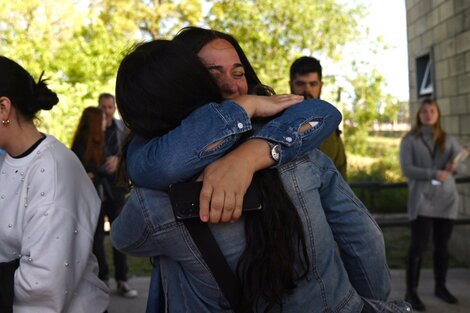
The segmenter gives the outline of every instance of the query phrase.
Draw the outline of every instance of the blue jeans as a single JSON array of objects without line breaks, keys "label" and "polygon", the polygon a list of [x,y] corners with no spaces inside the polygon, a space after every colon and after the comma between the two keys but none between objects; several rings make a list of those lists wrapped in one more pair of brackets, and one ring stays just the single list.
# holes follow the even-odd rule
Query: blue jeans
[{"label": "blue jeans", "polygon": [[[405,303],[384,303],[390,290],[390,278],[385,259],[383,236],[376,223],[339,174],[330,160],[317,149],[305,157],[280,167],[279,172],[285,188],[297,210],[303,223],[311,269],[306,279],[300,281],[295,292],[284,299],[284,312],[314,311],[361,312],[365,301],[379,312],[408,312]],[[175,221],[167,195],[163,192],[136,187],[132,192],[129,200],[121,214],[112,225],[111,238],[116,248],[128,254],[139,256],[155,256],[159,258],[158,267],[154,269],[149,297],[149,312],[158,312],[154,305],[160,305],[158,295],[164,296],[165,312],[227,312],[221,308],[226,301],[183,224]],[[211,230],[233,271],[244,248],[244,218],[235,223],[210,225]],[[264,309],[264,303],[260,303],[258,309]]]}]

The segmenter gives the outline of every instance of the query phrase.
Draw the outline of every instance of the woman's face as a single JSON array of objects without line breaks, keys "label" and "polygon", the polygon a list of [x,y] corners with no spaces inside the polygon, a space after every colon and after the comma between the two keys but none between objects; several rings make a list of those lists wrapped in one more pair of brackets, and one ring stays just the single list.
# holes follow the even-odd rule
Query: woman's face
[{"label": "woman's face", "polygon": [[216,39],[206,44],[199,52],[198,56],[206,67],[216,80],[219,87],[224,98],[229,99],[242,95],[246,95],[248,92],[248,86],[245,74],[245,70],[235,49],[229,42],[223,39]]},{"label": "woman's face", "polygon": [[438,110],[436,106],[432,104],[423,104],[420,109],[419,116],[420,122],[424,125],[429,126],[433,126],[437,123],[439,116]]}]

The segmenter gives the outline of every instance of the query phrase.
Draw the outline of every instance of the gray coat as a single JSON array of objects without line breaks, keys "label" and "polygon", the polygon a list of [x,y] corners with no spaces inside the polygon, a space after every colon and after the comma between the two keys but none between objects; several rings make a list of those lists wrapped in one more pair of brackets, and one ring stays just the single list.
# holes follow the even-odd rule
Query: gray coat
[{"label": "gray coat", "polygon": [[[408,213],[411,220],[416,219],[418,215],[422,216],[442,218],[456,219],[458,210],[458,194],[454,178],[450,177],[443,182],[439,183],[435,180],[436,176],[438,170],[445,169],[446,165],[463,149],[454,137],[447,135],[444,152],[442,153],[435,151],[431,128],[427,127],[422,127],[422,136],[418,137],[416,135],[408,133],[403,139],[400,146],[400,162],[403,173],[407,178],[409,190],[408,203]],[[466,169],[462,162],[457,172],[462,172]]]}]

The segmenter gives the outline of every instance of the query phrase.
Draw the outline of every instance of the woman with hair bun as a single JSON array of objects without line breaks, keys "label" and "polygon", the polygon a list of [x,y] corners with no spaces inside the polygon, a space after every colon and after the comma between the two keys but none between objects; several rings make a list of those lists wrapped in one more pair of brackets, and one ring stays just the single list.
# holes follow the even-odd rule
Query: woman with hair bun
[{"label": "woman with hair bun", "polygon": [[42,77],[36,83],[30,74],[17,63],[0,55],[0,141],[0,147],[6,151],[0,157],[0,237],[2,241],[0,248],[0,277],[9,277],[8,282],[2,283],[0,298],[0,311],[20,313],[25,312],[104,312],[109,302],[106,285],[97,278],[98,265],[92,252],[93,237],[100,209],[100,201],[92,183],[79,160],[68,148],[52,136],[39,132],[33,121],[40,110],[49,110],[59,101],[57,95],[48,88]]}]

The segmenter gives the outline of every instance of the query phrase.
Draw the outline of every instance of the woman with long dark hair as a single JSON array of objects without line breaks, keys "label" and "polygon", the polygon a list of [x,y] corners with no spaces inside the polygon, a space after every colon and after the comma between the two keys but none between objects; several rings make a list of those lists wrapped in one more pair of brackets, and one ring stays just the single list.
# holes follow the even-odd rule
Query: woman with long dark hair
[{"label": "woman with long dark hair", "polygon": [[[142,187],[162,189],[175,179],[187,174],[188,169],[198,168],[202,170],[200,177],[204,182],[201,194],[201,221],[209,209],[209,204],[219,203],[219,207],[211,208],[209,217],[211,222],[236,220],[241,214],[241,205],[230,211],[234,199],[244,193],[253,176],[254,171],[268,167],[276,168],[308,153],[308,160],[315,169],[315,175],[311,171],[310,182],[317,184],[321,202],[320,206],[324,209],[327,220],[339,249],[350,280],[357,292],[363,297],[382,301],[388,298],[390,291],[390,274],[387,266],[382,232],[368,211],[354,194],[343,178],[337,176],[337,172],[322,152],[314,148],[318,142],[310,140],[312,132],[306,131],[311,125],[307,123],[294,127],[289,124],[282,126],[274,120],[270,123],[271,118],[252,117],[250,122],[255,133],[249,138],[258,140],[239,140],[239,145],[202,169],[199,165],[207,160],[193,157],[198,151],[188,151],[187,147],[194,147],[194,142],[185,140],[184,134],[178,135],[178,128],[172,132],[171,142],[181,144],[186,150],[177,150],[182,162],[174,163],[170,168],[164,161],[167,154],[176,153],[176,149],[168,150],[160,142],[160,138],[150,140],[135,138],[128,154],[128,163],[129,175],[134,183]],[[236,39],[230,35],[219,31],[195,27],[186,27],[179,32],[174,39],[198,56],[206,68],[214,78],[224,99],[231,99],[248,94],[272,95],[274,91],[261,82]],[[303,112],[301,116],[292,115],[293,107],[282,113],[286,121],[308,120],[308,116],[320,116],[328,119],[328,111],[319,112],[312,107],[309,112]],[[212,139],[226,136],[226,131],[221,128],[212,128],[200,133],[199,138],[207,138],[207,146],[213,144]],[[204,115],[194,116],[190,114],[187,119],[188,124],[192,119],[200,130],[199,120],[211,120],[219,116],[218,112],[204,112]],[[268,156],[267,145],[278,143],[280,147],[279,161],[273,162]],[[259,106],[261,111],[272,108],[273,104],[267,103],[268,107]],[[154,259],[154,272],[158,271],[157,263]],[[298,171],[294,176],[302,176],[306,174]],[[236,114],[228,119],[238,118]]]},{"label": "woman with long dark hair", "polygon": [[73,138],[71,147],[82,163],[88,175],[97,188],[99,186],[100,176],[103,172],[102,166],[104,162],[103,152],[105,123],[106,123],[105,117],[103,112],[100,108],[94,107],[86,107],[83,112]]},{"label": "woman with long dark hair", "polygon": [[[361,311],[365,303],[351,285],[337,250],[319,199],[318,187],[308,179],[314,169],[306,157],[276,171],[262,171],[255,178],[263,194],[264,209],[258,214],[243,217],[236,223],[210,226],[228,263],[240,278],[243,288],[243,307],[259,311],[282,310],[286,312],[298,312],[310,307],[313,311],[329,309],[341,312]],[[194,147],[174,142],[185,153],[200,149],[193,157],[208,163],[219,154],[223,154],[238,140],[237,131],[250,123],[245,113],[226,118],[226,110],[240,110],[238,103],[256,96],[246,96],[219,104],[212,102],[222,100],[218,87],[196,56],[177,44],[165,41],[155,41],[139,46],[124,59],[119,69],[116,88],[117,102],[121,115],[131,131],[147,139],[156,136],[169,143],[175,132],[184,133],[184,141],[193,142]],[[138,255],[159,255],[168,312],[208,312],[225,311],[220,292],[183,225],[175,220],[165,192],[135,187],[121,215],[113,224],[111,237],[117,248]],[[293,127],[298,130],[302,124],[315,122],[303,137],[317,146],[339,123],[334,107],[320,100],[312,100],[316,104],[306,101],[285,110],[297,112],[299,118]],[[200,136],[217,133],[217,126],[222,124],[233,132],[222,139],[214,137],[215,146],[201,145]],[[176,148],[164,158],[169,168],[180,165],[181,160]],[[204,166],[190,167],[185,174],[175,178],[175,182],[188,179],[203,170]],[[219,111],[219,119],[205,121],[207,110]],[[199,116],[199,126],[188,120],[189,114]],[[292,167],[306,174],[294,177]],[[307,110],[318,110],[315,114],[306,115]],[[384,309],[386,304],[376,303]],[[282,121],[282,115],[274,120]]]},{"label": "woman with long dark hair", "polygon": [[407,177],[409,187],[408,212],[411,223],[411,240],[407,262],[406,281],[407,289],[405,299],[412,305],[413,309],[420,311],[425,309],[425,305],[418,296],[417,291],[422,258],[432,232],[435,287],[435,295],[448,303],[457,303],[458,301],[448,290],[445,285],[448,266],[448,244],[458,212],[458,194],[453,174],[464,171],[464,167],[456,157],[463,150],[454,137],[447,134],[441,126],[439,106],[435,100],[429,99],[424,99],[418,109],[413,128],[406,134],[401,143],[400,150],[400,158],[403,174]]}]

